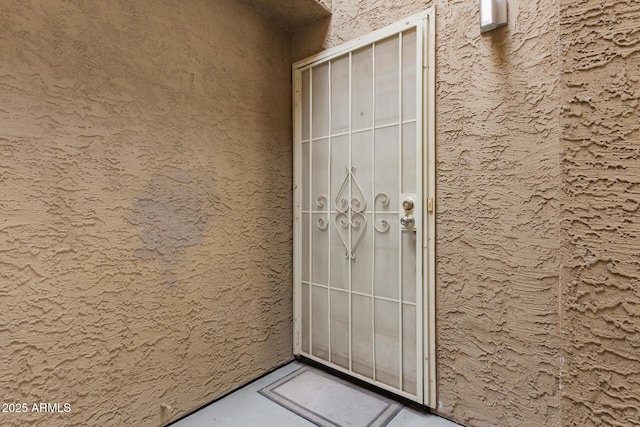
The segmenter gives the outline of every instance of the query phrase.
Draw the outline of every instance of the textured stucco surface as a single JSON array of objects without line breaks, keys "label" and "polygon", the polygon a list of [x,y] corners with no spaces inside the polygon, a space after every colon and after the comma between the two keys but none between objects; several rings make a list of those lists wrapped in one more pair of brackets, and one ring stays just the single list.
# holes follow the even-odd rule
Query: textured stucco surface
[{"label": "textured stucco surface", "polygon": [[640,333],[639,188],[640,9],[635,1],[510,0],[508,27],[480,36],[476,1],[459,0],[332,1],[333,14],[296,32],[292,40],[270,20],[287,20],[284,12],[265,20],[234,0],[104,2],[51,0],[18,1],[0,0],[0,340],[0,397],[2,402],[70,402],[71,414],[0,414],[0,425],[155,426],[215,398],[291,358],[291,171],[290,62],[362,35],[433,5],[437,6],[437,265],[438,413],[470,426],[627,426],[640,424]]},{"label": "textured stucco surface", "polygon": [[[291,206],[290,36],[236,0],[150,1],[113,2],[46,0],[22,1],[0,0],[0,342],[0,396],[2,402],[70,402],[70,414],[0,414],[1,426],[152,426],[197,407],[287,361],[292,358],[291,255]],[[161,414],[161,403],[174,407]]]},{"label": "textured stucco surface", "polygon": [[557,8],[555,0],[509,1],[509,26],[483,36],[479,35],[477,2],[439,4],[437,43],[437,196],[437,289],[438,411],[468,425],[497,426],[553,426],[559,423],[558,373],[560,364],[558,310],[559,239],[558,218],[559,166]]},{"label": "textured stucco surface", "polygon": [[437,223],[437,291],[438,413],[469,426],[529,426],[558,425],[560,421],[559,375],[560,358],[558,298],[559,268],[559,120],[558,9],[556,0],[509,1],[509,26],[483,36],[479,33],[478,1],[409,1],[353,2],[333,0],[333,17],[308,26],[294,35],[294,61],[359,36],[433,5],[437,11],[436,69]]},{"label": "textured stucco surface", "polygon": [[562,132],[562,195],[561,206],[562,250],[562,313],[564,362],[562,372],[562,415],[565,426],[625,426],[640,425],[640,108],[640,4],[636,1],[565,1],[561,2],[562,90],[561,120]]}]

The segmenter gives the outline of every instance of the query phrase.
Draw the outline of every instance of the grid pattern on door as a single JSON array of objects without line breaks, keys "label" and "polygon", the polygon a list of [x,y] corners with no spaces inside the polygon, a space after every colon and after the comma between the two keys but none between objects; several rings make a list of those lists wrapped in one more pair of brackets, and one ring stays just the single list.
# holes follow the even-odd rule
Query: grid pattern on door
[{"label": "grid pattern on door", "polygon": [[[300,167],[298,184],[296,264],[298,268],[300,317],[298,327],[299,353],[414,400],[422,400],[422,142],[422,27],[414,25],[358,48],[308,65],[295,71],[298,129],[296,141]],[[402,206],[403,200],[413,200],[415,208],[411,212],[417,219],[415,227],[400,227],[400,218],[407,213]]]}]

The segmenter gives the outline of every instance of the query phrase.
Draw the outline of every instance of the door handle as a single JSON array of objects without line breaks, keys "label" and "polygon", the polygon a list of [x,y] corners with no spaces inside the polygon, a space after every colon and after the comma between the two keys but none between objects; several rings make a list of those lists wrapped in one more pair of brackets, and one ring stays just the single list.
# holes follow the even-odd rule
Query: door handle
[{"label": "door handle", "polygon": [[414,219],[413,215],[404,215],[400,220],[400,222],[403,227],[410,228],[414,227],[415,223],[415,219]]}]

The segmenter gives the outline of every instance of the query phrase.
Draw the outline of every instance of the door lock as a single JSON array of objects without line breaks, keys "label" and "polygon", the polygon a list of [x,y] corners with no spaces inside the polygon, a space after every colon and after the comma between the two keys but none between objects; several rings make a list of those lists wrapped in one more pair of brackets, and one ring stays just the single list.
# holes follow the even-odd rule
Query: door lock
[{"label": "door lock", "polygon": [[412,199],[407,199],[403,201],[403,208],[405,211],[409,211],[413,209],[414,205],[414,203]]}]

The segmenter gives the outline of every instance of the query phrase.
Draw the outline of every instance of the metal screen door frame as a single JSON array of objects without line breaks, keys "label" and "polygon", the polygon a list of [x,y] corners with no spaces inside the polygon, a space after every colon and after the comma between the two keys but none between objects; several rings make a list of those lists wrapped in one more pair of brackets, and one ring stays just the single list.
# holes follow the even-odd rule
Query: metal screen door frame
[{"label": "metal screen door frame", "polygon": [[[293,219],[294,241],[293,264],[294,318],[294,355],[300,355],[424,405],[436,408],[435,297],[435,83],[435,7],[431,8],[364,36],[295,63],[292,67],[293,76],[294,142],[294,212]],[[313,355],[311,347],[308,352],[303,352],[301,339],[302,321],[302,184],[302,71],[332,60],[390,37],[412,30],[416,31],[417,102],[416,109],[416,137],[420,154],[416,162],[420,175],[416,175],[417,185],[416,191],[421,199],[420,232],[417,238],[416,261],[419,270],[416,275],[416,314],[417,388],[415,396]],[[329,205],[329,222],[331,222],[331,209]],[[308,206],[310,221],[312,209]],[[350,348],[352,339],[349,335]]]}]

